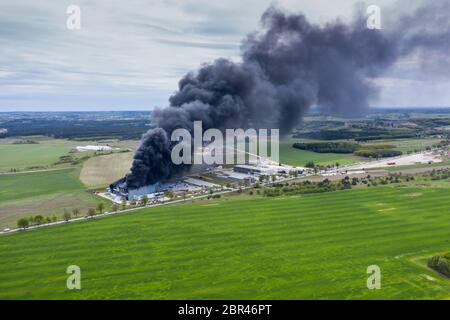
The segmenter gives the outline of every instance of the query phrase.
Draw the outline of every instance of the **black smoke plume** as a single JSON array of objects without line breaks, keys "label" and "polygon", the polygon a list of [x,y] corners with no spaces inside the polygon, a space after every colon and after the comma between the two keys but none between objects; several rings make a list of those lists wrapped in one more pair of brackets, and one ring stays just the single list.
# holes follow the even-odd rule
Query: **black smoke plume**
[{"label": "black smoke plume", "polygon": [[[156,128],[146,133],[135,156],[131,172],[126,178],[128,188],[134,189],[166,180],[190,168],[186,165],[173,165],[170,155],[173,144],[169,138],[174,129],[181,128],[192,130],[194,120],[203,120],[203,129],[214,128],[278,128],[282,134],[289,133],[313,104],[327,113],[341,115],[359,115],[369,107],[369,102],[376,97],[377,92],[369,80],[383,73],[397,60],[419,48],[449,52],[449,1],[430,1],[414,14],[395,18],[389,29],[371,30],[367,28],[365,13],[349,24],[337,21],[322,25],[311,24],[303,14],[286,14],[274,7],[269,8],[261,17],[262,31],[250,34],[242,43],[242,62],[236,63],[222,58],[202,66],[197,72],[188,74],[179,81],[179,89],[170,99],[170,106],[153,112],[152,121]],[[385,17],[393,12],[384,12]]]}]

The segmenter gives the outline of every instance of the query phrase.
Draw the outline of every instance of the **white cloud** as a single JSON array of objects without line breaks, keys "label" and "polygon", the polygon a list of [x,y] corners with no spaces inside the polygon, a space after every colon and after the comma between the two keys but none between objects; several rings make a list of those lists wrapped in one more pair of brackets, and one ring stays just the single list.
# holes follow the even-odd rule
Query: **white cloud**
[{"label": "white cloud", "polygon": [[[1,1],[0,6],[0,110],[13,110],[62,109],[81,110],[125,108],[134,109],[149,108],[155,105],[164,105],[170,95],[177,87],[178,80],[187,72],[195,69],[202,63],[222,57],[238,60],[240,42],[246,34],[256,29],[261,15],[270,4],[274,3],[290,11],[303,11],[314,22],[324,22],[339,16],[343,19],[351,18],[355,1],[341,0],[336,1],[322,0],[285,0],[281,1],[263,0],[238,1],[176,0],[145,1],[141,0],[111,0],[107,1],[75,0],[68,2],[53,0],[30,1],[26,0],[16,0],[11,2]],[[66,9],[69,4],[80,5],[82,30],[72,32],[66,28]],[[385,5],[394,0],[377,0],[369,3]]]}]

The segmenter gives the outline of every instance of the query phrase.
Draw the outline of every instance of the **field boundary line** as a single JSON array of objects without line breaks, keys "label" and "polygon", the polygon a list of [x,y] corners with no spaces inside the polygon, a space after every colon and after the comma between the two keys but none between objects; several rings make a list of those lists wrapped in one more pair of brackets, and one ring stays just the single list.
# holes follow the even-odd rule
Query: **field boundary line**
[{"label": "field boundary line", "polygon": [[61,171],[66,170],[77,169],[74,167],[68,167],[64,168],[56,168],[52,169],[34,170],[27,171],[9,172],[1,172],[0,175],[15,175],[22,174],[37,173],[44,172]]}]

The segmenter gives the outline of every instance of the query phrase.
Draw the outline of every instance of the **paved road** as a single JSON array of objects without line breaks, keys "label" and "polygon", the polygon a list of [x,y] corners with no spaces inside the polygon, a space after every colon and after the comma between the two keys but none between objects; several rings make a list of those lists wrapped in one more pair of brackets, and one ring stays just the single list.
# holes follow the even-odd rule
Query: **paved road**
[{"label": "paved road", "polygon": [[70,223],[84,221],[91,219],[95,219],[107,217],[113,215],[119,214],[136,211],[137,210],[141,210],[147,208],[151,208],[180,203],[181,203],[198,199],[207,198],[208,196],[217,195],[221,195],[238,191],[238,189],[230,189],[223,191],[212,194],[209,194],[190,198],[176,200],[163,203],[150,205],[143,207],[139,207],[122,210],[115,212],[107,212],[103,214],[96,215],[95,217],[83,217],[70,219],[69,221],[59,221],[46,224],[31,226],[24,230],[20,228],[12,229],[8,231],[1,231],[0,235],[4,234],[8,234],[32,230]]},{"label": "paved road", "polygon": [[[350,170],[356,166],[354,165],[350,165],[339,169],[340,173],[330,176],[310,174],[296,178],[294,177],[286,178],[276,181],[275,183],[294,181],[303,181],[307,180],[314,181],[322,181],[326,179],[333,181],[340,180],[346,175],[360,178],[365,177],[369,174],[372,176],[377,177],[386,176],[393,173],[413,174],[429,172],[433,170],[444,169],[450,168],[450,165],[445,165],[437,167],[420,168],[410,169],[405,169],[393,171],[389,171],[381,169],[367,171],[355,174],[349,174],[345,173],[345,170]],[[150,205],[143,207],[139,207],[122,210],[115,212],[109,212],[90,218],[84,217],[72,219],[68,221],[60,221],[37,226],[32,226],[26,229],[26,231],[49,227],[69,223],[84,221],[88,219],[96,219],[143,209],[175,204],[205,198],[214,195],[222,195],[239,191],[239,189],[229,189],[220,192],[189,198],[171,201],[163,203]],[[1,231],[0,235],[20,232],[25,230],[18,228],[7,231]],[[275,182],[259,183],[263,186],[270,186]],[[242,187],[241,190],[246,190],[254,188],[254,186]],[[358,168],[364,163],[359,163]],[[55,169],[59,171],[63,169]]]},{"label": "paved road", "polygon": [[22,171],[12,172],[0,172],[0,175],[14,175],[18,174],[37,173],[44,172],[59,171],[72,169],[75,167],[66,167],[62,168],[47,169],[37,170]]},{"label": "paved road", "polygon": [[[84,221],[91,219],[95,219],[107,217],[113,215],[121,214],[149,208],[162,207],[160,206],[170,205],[196,200],[216,195],[222,195],[240,191],[241,190],[246,190],[251,189],[255,186],[249,186],[238,189],[228,189],[224,191],[193,197],[189,197],[185,199],[181,199],[157,204],[148,205],[144,207],[139,207],[122,210],[115,212],[107,212],[103,214],[97,215],[94,217],[83,217],[70,219],[69,221],[62,221],[52,222],[52,223],[33,226],[28,227],[26,230],[19,228],[11,229],[8,231],[1,231],[0,235],[11,234],[19,232],[29,231],[44,228],[50,227],[63,224]],[[287,178],[280,180],[276,181],[276,183],[290,181],[294,180],[296,178]],[[269,182],[265,183],[262,183],[263,186],[268,185],[272,185],[274,182]]]}]

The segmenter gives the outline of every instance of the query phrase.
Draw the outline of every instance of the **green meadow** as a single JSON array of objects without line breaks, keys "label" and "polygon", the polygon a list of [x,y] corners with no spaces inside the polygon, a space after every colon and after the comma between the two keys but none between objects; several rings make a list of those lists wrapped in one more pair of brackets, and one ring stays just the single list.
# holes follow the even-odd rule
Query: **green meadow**
[{"label": "green meadow", "polygon": [[21,199],[34,196],[47,195],[53,193],[66,191],[66,192],[78,190],[82,189],[84,187],[78,178],[78,170],[73,168],[71,169],[54,170],[35,172],[11,174],[0,174],[0,202]]},{"label": "green meadow", "polygon": [[[320,140],[300,139],[289,138],[280,143],[280,161],[283,163],[298,166],[303,166],[310,161],[320,165],[333,165],[338,162],[341,165],[347,165],[363,161],[367,161],[367,159],[349,154],[327,153],[319,153],[297,149],[292,147],[293,143],[298,142],[324,142]],[[379,140],[371,141],[365,144],[389,144],[395,146],[395,150],[402,151],[405,155],[409,152],[423,151],[427,148],[439,143],[443,139],[429,139],[405,139],[383,140]],[[346,141],[344,140],[332,140],[335,141]]]},{"label": "green meadow", "polygon": [[86,187],[79,180],[80,168],[67,168],[52,170],[25,173],[5,174],[0,174],[0,228],[15,227],[18,219],[22,217],[28,217],[34,215],[52,216],[56,214],[60,219],[65,209],[70,211],[75,208],[86,210],[91,207],[95,207],[96,203],[101,200],[86,191]]},{"label": "green meadow", "polygon": [[61,156],[68,154],[71,149],[76,146],[76,142],[59,139],[54,139],[38,136],[40,137],[28,137],[27,139],[37,142],[37,144],[14,144],[14,142],[21,139],[0,139],[0,171],[7,171],[14,168],[16,169],[20,169],[37,166],[49,166],[58,161]]},{"label": "green meadow", "polygon": [[280,162],[286,164],[297,166],[304,166],[309,162],[313,162],[320,165],[333,165],[337,163],[341,165],[345,165],[358,162],[363,161],[363,158],[355,156],[351,154],[323,153],[318,153],[310,151],[297,149],[292,147],[293,142],[284,142],[280,144],[279,148],[280,156]]},{"label": "green meadow", "polygon": [[[140,210],[135,212],[0,237],[0,299],[265,299],[450,299],[450,280],[424,267],[426,257],[450,250],[450,221],[448,187],[400,187],[384,186],[294,197],[268,198],[246,196],[225,198],[215,202],[201,201],[197,203]],[[70,291],[66,287],[66,267],[77,264],[81,269],[81,290]],[[381,290],[367,290],[367,266],[378,265],[381,269]]]},{"label": "green meadow", "polygon": [[[107,140],[98,142],[92,141],[73,141],[62,139],[57,139],[41,136],[32,136],[24,138],[19,137],[0,139],[0,229],[15,227],[18,219],[35,215],[50,216],[57,215],[60,219],[64,210],[71,211],[75,209],[80,209],[82,214],[86,214],[87,210],[94,207],[102,200],[109,207],[110,203],[99,198],[88,192],[87,189],[94,186],[105,185],[118,177],[116,164],[121,161],[109,162],[105,161],[104,165],[96,172],[83,170],[86,163],[90,160],[95,164],[96,158],[92,152],[71,153],[72,149],[78,145],[97,144],[108,144],[125,149],[133,145],[132,141]],[[69,163],[56,164],[62,156],[69,156],[74,160],[93,157],[87,161],[80,161],[76,163]],[[36,144],[17,144],[26,140],[34,141]],[[85,183],[79,176],[84,171],[84,177],[91,183]],[[124,154],[115,154],[108,157],[115,157],[121,160]]]},{"label": "green meadow", "polygon": [[392,144],[396,146],[395,150],[401,151],[405,154],[409,152],[413,152],[426,150],[427,148],[439,143],[443,139],[438,139],[426,138],[424,139],[399,139],[388,141],[390,140],[388,140],[381,142],[382,144],[386,143],[387,144]]}]

